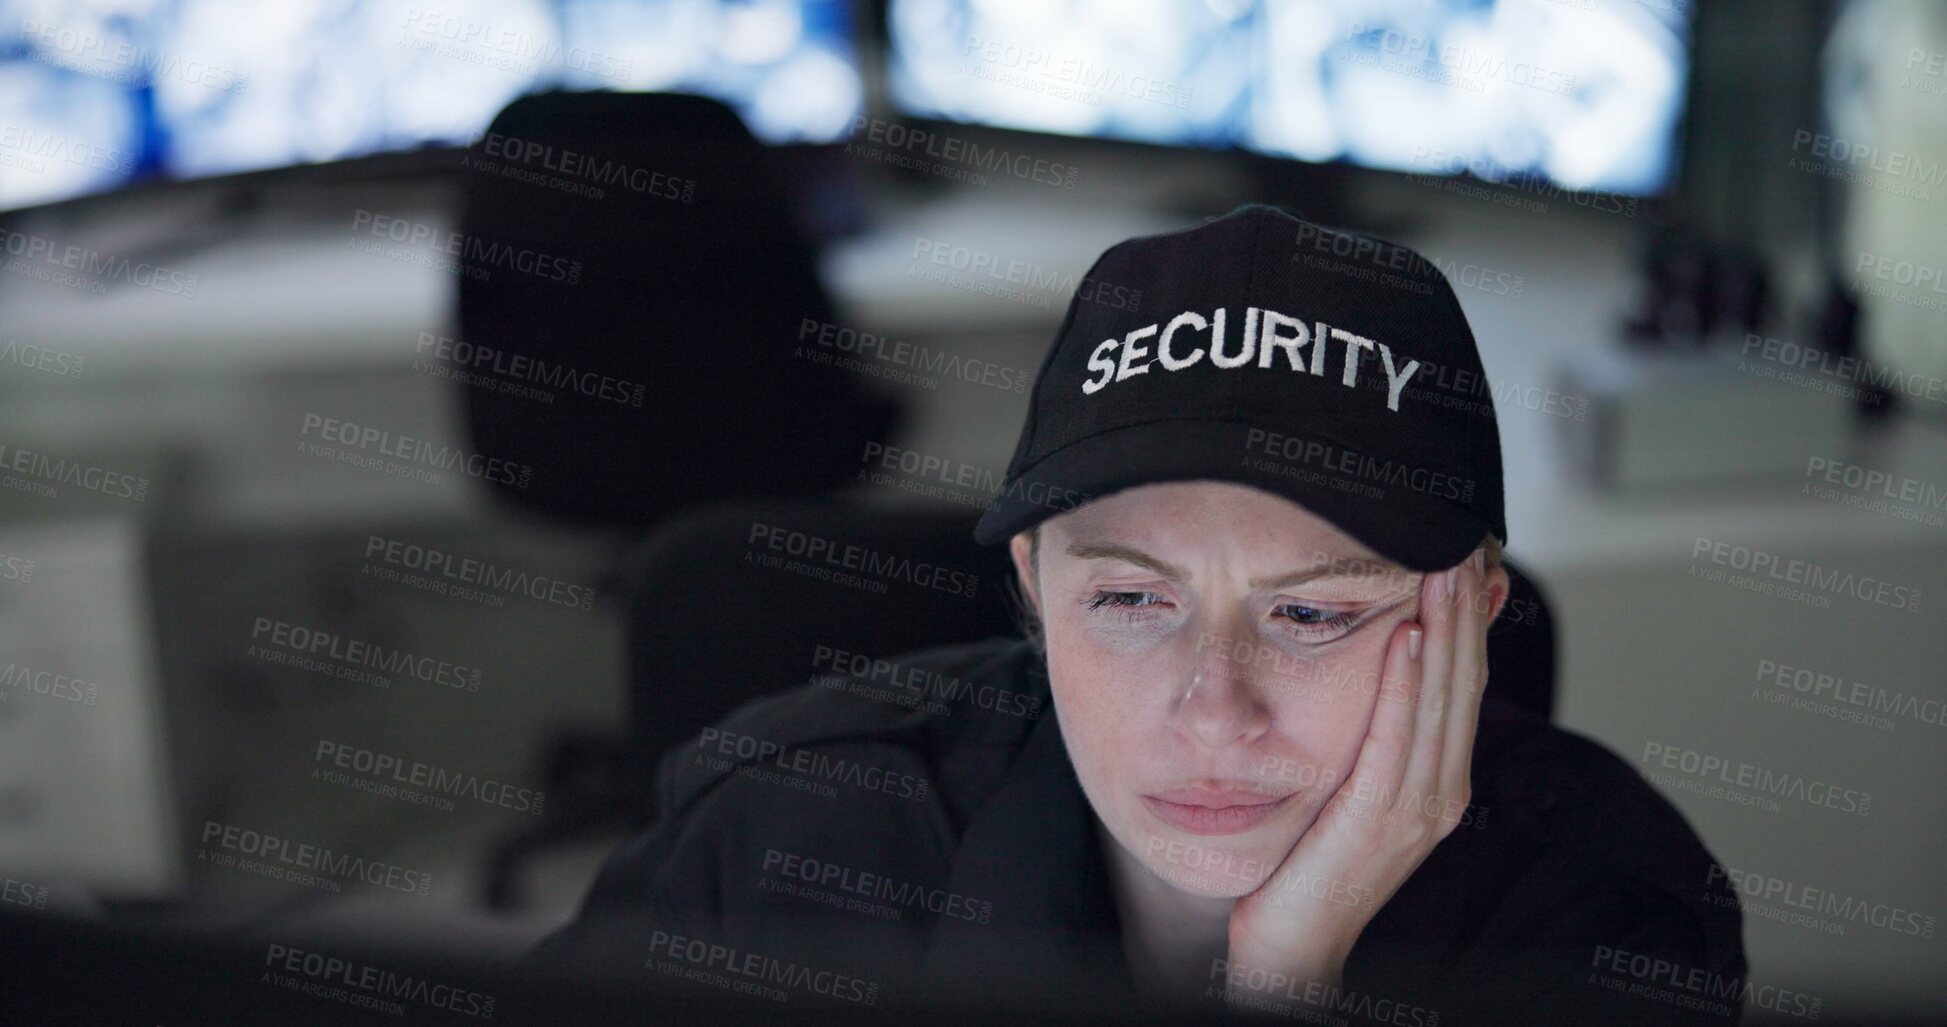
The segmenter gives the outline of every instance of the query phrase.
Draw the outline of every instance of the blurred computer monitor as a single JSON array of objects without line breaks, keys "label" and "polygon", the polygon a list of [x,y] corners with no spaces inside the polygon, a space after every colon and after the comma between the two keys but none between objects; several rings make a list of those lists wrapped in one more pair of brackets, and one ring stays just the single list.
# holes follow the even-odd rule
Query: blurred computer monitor
[{"label": "blurred computer monitor", "polygon": [[1569,190],[1648,195],[1661,191],[1670,176],[1688,69],[1690,0],[1207,0],[1201,3],[973,2],[969,0],[890,0],[887,12],[889,93],[895,105],[918,117],[1054,133],[1213,148],[1240,148],[1276,156],[1428,174],[1469,173],[1489,181],[1538,180]]},{"label": "blurred computer monitor", "polygon": [[849,4],[842,0],[444,0],[407,4],[386,0],[245,4],[200,0],[139,0],[110,4],[59,4],[27,0],[0,0],[0,210],[51,202],[148,179],[225,174],[469,142],[516,96],[547,89],[693,92],[725,100],[764,142],[827,142],[847,135],[862,96]]}]

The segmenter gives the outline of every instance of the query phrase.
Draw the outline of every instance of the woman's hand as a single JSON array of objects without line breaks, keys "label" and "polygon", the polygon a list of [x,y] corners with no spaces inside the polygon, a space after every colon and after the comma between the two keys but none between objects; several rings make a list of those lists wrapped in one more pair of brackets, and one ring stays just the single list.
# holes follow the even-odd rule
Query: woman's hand
[{"label": "woman's hand", "polygon": [[1313,984],[1337,987],[1346,958],[1363,929],[1441,840],[1455,829],[1470,802],[1470,763],[1482,693],[1488,678],[1485,634],[1507,590],[1505,570],[1485,571],[1483,555],[1478,551],[1460,565],[1423,578],[1417,620],[1398,624],[1389,643],[1370,725],[1353,769],[1270,878],[1236,903],[1230,917],[1226,994],[1233,999],[1267,988],[1286,997]]}]

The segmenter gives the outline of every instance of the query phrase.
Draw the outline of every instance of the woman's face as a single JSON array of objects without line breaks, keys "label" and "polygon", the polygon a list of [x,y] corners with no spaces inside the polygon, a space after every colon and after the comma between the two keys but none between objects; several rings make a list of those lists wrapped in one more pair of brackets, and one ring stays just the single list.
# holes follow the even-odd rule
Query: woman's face
[{"label": "woman's face", "polygon": [[1354,764],[1374,709],[1385,647],[1395,625],[1416,615],[1421,574],[1401,569],[1291,501],[1246,485],[1202,481],[1155,484],[1113,493],[1041,524],[1037,569],[1024,534],[1012,546],[1016,566],[1042,620],[1054,700],[1064,740],[1094,811],[1115,838],[1153,872],[1194,895],[1235,897],[1250,893],[1274,871]]}]

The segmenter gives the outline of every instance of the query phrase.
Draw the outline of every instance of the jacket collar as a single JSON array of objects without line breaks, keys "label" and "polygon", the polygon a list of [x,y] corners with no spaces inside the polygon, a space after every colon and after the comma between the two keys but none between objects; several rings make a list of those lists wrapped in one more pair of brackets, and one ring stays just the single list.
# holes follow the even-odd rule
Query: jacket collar
[{"label": "jacket collar", "polygon": [[1094,816],[1066,749],[1053,705],[1034,724],[994,794],[972,818],[957,851],[950,875],[951,889],[976,901],[992,903],[988,922],[943,917],[932,936],[922,973],[930,991],[984,1004],[1018,1005],[1039,1010],[1085,1007],[1098,1013],[1104,1003],[1127,1003],[1134,994],[1121,944],[1120,924],[1102,851],[1093,829]]}]

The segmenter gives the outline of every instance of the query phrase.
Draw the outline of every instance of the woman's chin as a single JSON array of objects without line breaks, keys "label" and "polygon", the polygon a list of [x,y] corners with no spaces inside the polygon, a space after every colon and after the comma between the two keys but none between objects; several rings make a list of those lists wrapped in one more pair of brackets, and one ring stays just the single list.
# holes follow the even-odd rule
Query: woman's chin
[{"label": "woman's chin", "polygon": [[1147,868],[1163,880],[1185,893],[1205,898],[1238,898],[1255,891],[1270,875],[1272,868],[1259,861],[1237,860],[1244,865],[1236,873],[1214,868],[1193,868],[1165,861],[1144,861]]}]

